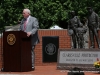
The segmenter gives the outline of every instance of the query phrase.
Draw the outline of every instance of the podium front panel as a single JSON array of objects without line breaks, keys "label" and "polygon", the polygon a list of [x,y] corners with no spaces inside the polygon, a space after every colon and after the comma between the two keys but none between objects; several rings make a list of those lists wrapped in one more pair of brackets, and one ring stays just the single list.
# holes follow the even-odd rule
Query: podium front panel
[{"label": "podium front panel", "polygon": [[[20,41],[19,37],[19,33],[18,32],[14,32],[14,33],[12,32],[5,32],[3,35],[4,39],[3,37],[3,48],[4,46],[3,50],[4,58],[3,56],[4,60],[4,70],[7,71],[20,71],[21,69],[21,65],[20,67],[21,63],[21,58],[20,60],[21,55],[20,52],[21,54],[20,49],[20,45],[19,47],[20,44],[19,39]],[[10,41],[8,40],[13,40],[14,38],[13,36],[15,36],[15,38],[16,39],[14,44],[10,45]],[[14,35],[8,36],[10,35],[10,33],[11,35],[12,33]],[[8,44],[8,42],[9,42],[9,43]],[[15,70],[15,68],[16,68],[16,69]]]},{"label": "podium front panel", "polygon": [[[25,33],[21,31],[7,31],[9,32],[4,32],[3,35],[3,53],[4,67],[4,71],[18,72],[25,71],[31,71],[32,70],[31,63],[31,42],[30,38],[26,38],[29,40],[25,41],[27,40],[23,40],[23,39],[25,35]],[[22,36],[23,33],[24,36]]]}]

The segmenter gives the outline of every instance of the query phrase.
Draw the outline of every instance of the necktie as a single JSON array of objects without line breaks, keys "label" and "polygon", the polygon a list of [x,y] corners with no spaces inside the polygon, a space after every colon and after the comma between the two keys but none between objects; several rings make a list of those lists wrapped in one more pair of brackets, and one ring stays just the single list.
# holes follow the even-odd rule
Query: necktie
[{"label": "necktie", "polygon": [[24,24],[24,32],[26,29],[27,19],[25,19]]}]

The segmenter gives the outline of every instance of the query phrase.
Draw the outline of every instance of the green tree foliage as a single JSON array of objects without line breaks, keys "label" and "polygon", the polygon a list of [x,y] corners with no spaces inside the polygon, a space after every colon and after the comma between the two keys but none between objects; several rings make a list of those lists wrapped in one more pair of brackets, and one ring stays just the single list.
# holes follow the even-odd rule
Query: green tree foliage
[{"label": "green tree foliage", "polygon": [[2,27],[7,26],[17,25],[18,23],[22,18],[22,10],[25,8],[29,8],[31,11],[31,15],[37,18],[38,18],[40,27],[42,29],[46,29],[56,24],[57,25],[58,25],[63,28],[67,28],[67,23],[70,17],[69,13],[71,10],[75,10],[76,11],[78,16],[79,16],[81,20],[85,17],[87,16],[87,12],[86,7],[88,6],[92,6],[97,13],[100,14],[100,11],[98,10],[100,7],[100,1],[98,0],[23,0],[25,1],[21,0],[0,0],[0,28],[4,28]]}]

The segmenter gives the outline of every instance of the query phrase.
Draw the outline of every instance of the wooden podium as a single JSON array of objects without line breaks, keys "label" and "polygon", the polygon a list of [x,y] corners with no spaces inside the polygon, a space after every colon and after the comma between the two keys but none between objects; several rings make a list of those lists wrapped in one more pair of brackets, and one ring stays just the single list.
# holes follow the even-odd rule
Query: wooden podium
[{"label": "wooden podium", "polygon": [[19,72],[31,71],[32,70],[32,66],[31,53],[31,38],[26,36],[28,35],[24,32],[22,31],[6,31],[8,32],[4,32],[3,35],[3,53],[4,67],[4,71]]}]

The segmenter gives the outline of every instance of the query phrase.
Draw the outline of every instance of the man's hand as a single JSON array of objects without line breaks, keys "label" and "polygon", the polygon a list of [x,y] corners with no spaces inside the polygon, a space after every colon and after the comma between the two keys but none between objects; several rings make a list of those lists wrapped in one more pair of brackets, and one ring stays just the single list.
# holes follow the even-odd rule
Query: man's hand
[{"label": "man's hand", "polygon": [[27,32],[27,33],[28,38],[31,34],[31,32]]}]

